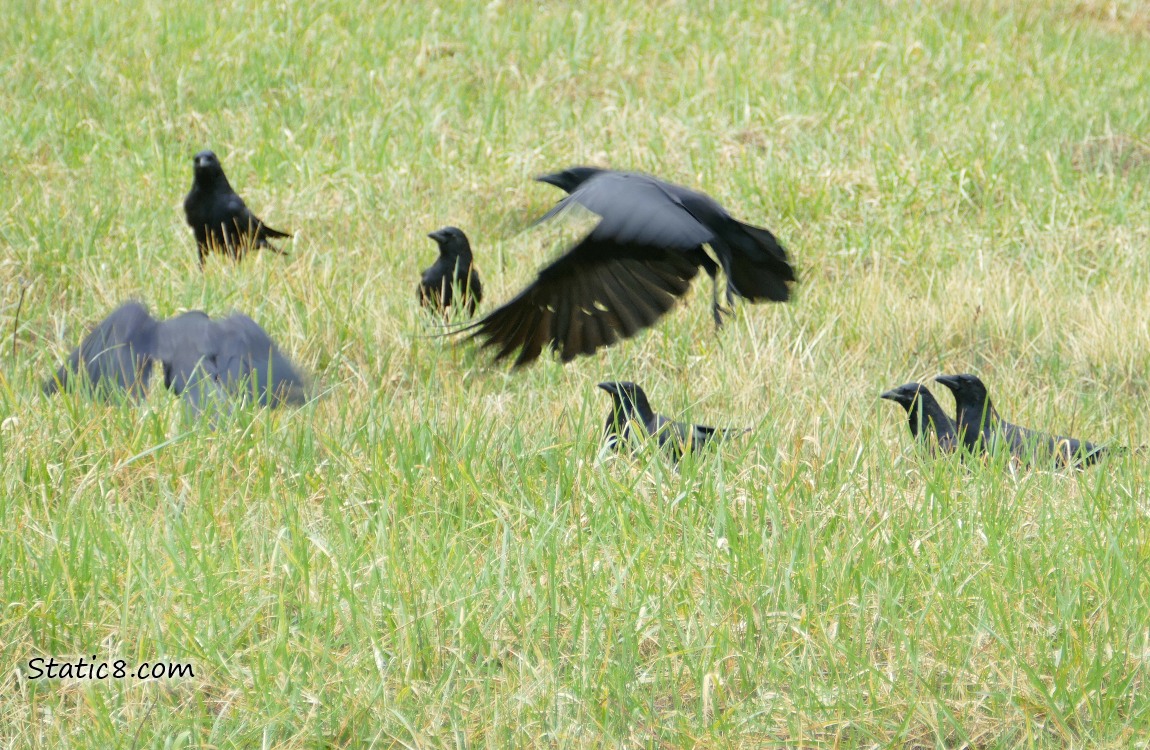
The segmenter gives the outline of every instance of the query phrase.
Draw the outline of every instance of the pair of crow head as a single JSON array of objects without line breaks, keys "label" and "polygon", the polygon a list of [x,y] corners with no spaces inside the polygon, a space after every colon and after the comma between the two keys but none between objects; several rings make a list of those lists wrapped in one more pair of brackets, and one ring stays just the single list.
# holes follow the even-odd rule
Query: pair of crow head
[{"label": "pair of crow head", "polygon": [[[952,391],[956,398],[956,402],[969,403],[983,403],[989,401],[987,388],[977,376],[971,374],[940,375],[934,379]],[[908,383],[882,393],[880,398],[894,401],[910,411],[915,405],[933,397],[923,385],[918,383]]]},{"label": "pair of crow head", "polygon": [[937,376],[935,380],[953,392],[956,406],[956,416],[954,421],[946,415],[931,392],[919,383],[908,383],[881,394],[881,398],[895,401],[906,409],[912,421],[911,431],[917,436],[919,432],[914,425],[916,418],[920,423],[923,415],[931,420],[940,431],[946,429],[953,424],[984,424],[994,413],[986,386],[977,376],[967,373],[963,374]]},{"label": "pair of crow head", "polygon": [[[929,390],[920,383],[913,382],[904,384],[881,394],[881,398],[893,401],[904,407],[910,417],[912,432],[917,438],[924,424],[923,419],[929,419],[940,434],[954,430],[955,420],[950,419]],[[986,419],[993,412],[986,387],[978,377],[972,374],[938,375],[935,380],[952,391],[955,398],[958,423],[963,421],[964,413],[968,420],[978,423]]]}]

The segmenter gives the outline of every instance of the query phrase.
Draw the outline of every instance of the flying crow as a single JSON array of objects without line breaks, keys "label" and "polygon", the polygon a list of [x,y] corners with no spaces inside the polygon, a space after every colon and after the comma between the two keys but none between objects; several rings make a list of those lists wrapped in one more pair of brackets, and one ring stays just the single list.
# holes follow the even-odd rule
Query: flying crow
[{"label": "flying crow", "polygon": [[[578,203],[601,218],[591,232],[540,272],[537,279],[511,300],[467,328],[488,347],[497,347],[496,361],[517,353],[516,368],[532,363],[545,348],[559,352],[563,363],[610,345],[654,324],[688,289],[700,266],[712,277],[712,308],[716,326],[723,320],[716,277],[720,266],[727,276],[726,297],[729,304],[736,295],[754,301],[787,301],[796,278],[785,251],[770,231],[735,220],[721,205],[702,193],[646,175],[586,167],[573,168],[537,178],[570,193],[539,221],[546,220]],[[703,247],[709,246],[714,258]]]}]

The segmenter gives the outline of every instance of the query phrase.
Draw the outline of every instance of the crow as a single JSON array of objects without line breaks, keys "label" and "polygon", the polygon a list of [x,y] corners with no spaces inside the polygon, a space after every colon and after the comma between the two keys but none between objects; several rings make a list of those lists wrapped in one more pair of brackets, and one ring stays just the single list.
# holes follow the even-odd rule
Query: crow
[{"label": "crow", "polygon": [[881,394],[881,398],[896,402],[906,409],[911,433],[916,440],[925,443],[932,455],[953,453],[959,447],[955,423],[944,411],[931,392],[924,386],[918,383],[907,383]]},{"label": "crow", "polygon": [[[714,440],[735,436],[750,431],[745,429],[716,428],[673,421],[654,412],[644,391],[634,382],[602,382],[597,386],[612,395],[612,410],[607,419],[604,434],[604,446],[613,450],[620,451],[622,441],[632,442],[634,438],[656,437],[661,448],[669,448],[674,460],[678,461],[684,451],[693,451]],[[637,435],[632,425],[637,422],[641,428],[641,433]]]},{"label": "crow", "polygon": [[982,455],[993,452],[1002,444],[1009,450],[1014,460],[1026,467],[1062,468],[1071,467],[1081,469],[1099,461],[1104,454],[1114,450],[1072,438],[1045,434],[1009,423],[1002,419],[992,404],[985,386],[979,378],[972,374],[940,375],[935,380],[953,391],[956,404],[957,435],[964,448],[973,455]]},{"label": "crow", "polygon": [[[784,249],[770,231],[737,221],[721,205],[702,193],[646,175],[588,167],[575,167],[536,178],[570,193],[538,221],[542,222],[578,204],[601,217],[589,234],[540,271],[537,279],[511,300],[466,328],[487,347],[499,347],[494,360],[502,360],[518,350],[515,367],[525,366],[539,357],[544,347],[559,352],[564,364],[579,355],[587,355],[652,325],[684,295],[701,266],[712,279],[712,311],[717,328],[725,311],[719,301],[717,274],[721,266],[727,277],[726,297],[729,305],[736,295],[753,301],[786,301],[796,277]],[[709,245],[715,259],[702,246]]]},{"label": "crow", "polygon": [[88,385],[96,393],[105,397],[122,390],[135,399],[146,393],[156,361],[162,364],[165,386],[186,397],[196,413],[202,412],[204,398],[210,395],[253,396],[262,406],[303,401],[303,381],[293,365],[280,352],[266,332],[249,317],[237,312],[221,320],[212,321],[204,312],[192,311],[164,321],[155,320],[141,303],[133,301],[123,304],[94,328],[42,388],[47,395]]},{"label": "crow", "polygon": [[474,315],[476,305],[482,301],[482,287],[478,273],[474,266],[471,248],[467,236],[459,229],[450,225],[427,235],[438,243],[440,255],[434,264],[423,271],[418,291],[421,306],[430,306],[444,314],[458,293],[461,297],[469,315]]},{"label": "crow", "polygon": [[208,252],[221,252],[239,261],[248,250],[255,248],[268,248],[280,254],[285,253],[269,243],[267,238],[288,238],[292,235],[268,227],[248,209],[243,200],[235,193],[227,179],[216,155],[209,149],[194,155],[194,184],[183,202],[187,223],[193,228],[198,248],[200,267],[204,267]]}]

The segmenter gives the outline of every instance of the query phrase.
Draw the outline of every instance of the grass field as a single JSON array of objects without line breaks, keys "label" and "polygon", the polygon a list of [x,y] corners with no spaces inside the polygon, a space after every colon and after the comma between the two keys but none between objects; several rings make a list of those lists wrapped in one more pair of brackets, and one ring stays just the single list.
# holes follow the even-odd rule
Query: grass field
[{"label": "grass field", "polygon": [[[943,372],[978,372],[1011,421],[1121,445],[1150,444],[1150,8],[1135,0],[1020,2],[599,2],[392,3],[12,2],[0,27],[0,417],[0,747],[355,747],[1122,748],[1150,746],[1150,469],[1144,456],[1123,455],[1083,474],[1022,473],[927,459],[914,452],[901,409],[876,397],[886,388]],[[443,337],[415,305],[417,273],[436,256],[427,232],[451,223],[470,233],[491,306],[516,292],[581,226],[529,227],[559,196],[531,177],[579,162],[645,171],[709,192],[740,218],[772,229],[789,248],[801,279],[793,304],[744,306],[716,337],[703,284],[655,328],[596,357],[514,373]],[[92,323],[132,296],[165,318],[185,309],[250,313],[314,379],[315,399],[300,410],[233,412],[213,430],[158,387],[140,407],[40,396],[39,385]],[[181,207],[196,150],[215,149],[233,185],[271,226],[296,232],[286,259],[268,254],[238,267],[216,258],[201,275]],[[636,379],[665,414],[754,431],[676,468],[655,452],[600,460],[597,441],[610,403],[595,382]],[[31,658],[191,663],[195,677],[103,681],[30,679]]]}]

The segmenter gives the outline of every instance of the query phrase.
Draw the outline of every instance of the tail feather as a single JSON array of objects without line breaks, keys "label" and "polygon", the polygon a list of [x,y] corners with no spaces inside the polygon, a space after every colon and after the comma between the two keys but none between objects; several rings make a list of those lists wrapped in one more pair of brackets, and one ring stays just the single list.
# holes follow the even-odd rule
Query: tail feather
[{"label": "tail feather", "polygon": [[1107,446],[1097,448],[1094,453],[1100,454],[1104,452],[1108,455],[1122,455],[1141,456],[1146,455],[1150,446],[1143,445],[1135,447],[1123,446]]},{"label": "tail feather", "polygon": [[704,435],[708,440],[712,439],[725,440],[741,436],[752,431],[751,428],[722,428],[710,427],[702,425],[692,425],[696,430]]},{"label": "tail feather", "polygon": [[289,238],[293,235],[272,228],[265,224],[261,224],[259,233],[262,238]]},{"label": "tail feather", "polygon": [[794,270],[787,260],[786,252],[771,232],[753,225],[738,223],[742,232],[733,237],[729,243],[731,250],[726,270],[731,287],[740,295],[754,301],[764,299],[775,301],[786,301],[790,295],[789,284],[797,281]]},{"label": "tail feather", "polygon": [[796,280],[787,259],[787,255],[785,250],[774,235],[767,229],[740,222],[741,228],[757,243],[758,249],[786,268],[790,275],[788,280]]}]

